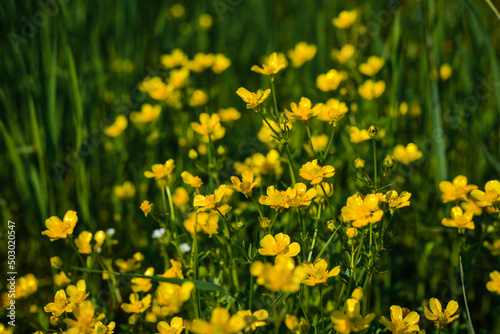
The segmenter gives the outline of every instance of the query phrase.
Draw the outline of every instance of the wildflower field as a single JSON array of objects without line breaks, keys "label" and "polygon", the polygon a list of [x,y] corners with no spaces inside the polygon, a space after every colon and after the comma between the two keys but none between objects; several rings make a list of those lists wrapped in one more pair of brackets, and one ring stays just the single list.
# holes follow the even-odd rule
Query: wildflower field
[{"label": "wildflower field", "polygon": [[6,0],[0,5],[2,57],[0,83],[0,253],[2,257],[0,289],[0,333],[57,333],[80,334],[141,333],[179,334],[270,333],[455,333],[500,334],[500,15],[493,1],[373,1],[268,1],[260,0],[162,1]]}]

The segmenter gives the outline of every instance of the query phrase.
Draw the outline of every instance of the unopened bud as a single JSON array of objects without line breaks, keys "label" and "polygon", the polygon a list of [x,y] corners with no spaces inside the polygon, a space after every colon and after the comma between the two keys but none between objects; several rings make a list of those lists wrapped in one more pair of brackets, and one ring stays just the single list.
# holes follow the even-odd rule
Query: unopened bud
[{"label": "unopened bud", "polygon": [[384,159],[383,164],[385,167],[390,168],[394,166],[394,156],[390,155],[389,155]]},{"label": "unopened bud", "polygon": [[361,169],[365,167],[365,161],[360,158],[358,158],[354,161],[354,165],[356,169],[357,168]]},{"label": "unopened bud", "polygon": [[373,139],[377,136],[378,130],[373,124],[368,130],[368,134],[371,139]]}]

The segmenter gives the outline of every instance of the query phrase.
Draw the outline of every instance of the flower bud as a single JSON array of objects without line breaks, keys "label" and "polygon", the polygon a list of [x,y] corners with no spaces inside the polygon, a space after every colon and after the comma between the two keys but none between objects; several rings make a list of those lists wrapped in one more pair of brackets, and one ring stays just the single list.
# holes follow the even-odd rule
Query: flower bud
[{"label": "flower bud", "polygon": [[361,169],[365,167],[365,161],[360,158],[358,158],[354,161],[354,165],[356,169],[357,168]]},{"label": "flower bud", "polygon": [[196,150],[192,149],[190,149],[188,153],[188,157],[193,160],[197,159],[198,157],[198,152],[197,154]]},{"label": "flower bud", "polygon": [[352,239],[358,235],[358,230],[355,228],[348,228],[346,232],[347,235],[349,239]]},{"label": "flower bud", "polygon": [[368,134],[371,139],[374,139],[376,136],[378,132],[378,130],[373,124],[368,130]]},{"label": "flower bud", "polygon": [[384,159],[383,164],[385,167],[390,168],[394,166],[394,156],[390,155],[389,155]]}]

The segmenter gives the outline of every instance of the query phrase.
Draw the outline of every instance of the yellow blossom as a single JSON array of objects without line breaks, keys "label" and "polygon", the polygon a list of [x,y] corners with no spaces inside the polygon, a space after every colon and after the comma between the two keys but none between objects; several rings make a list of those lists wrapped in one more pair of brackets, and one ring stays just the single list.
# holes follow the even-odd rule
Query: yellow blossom
[{"label": "yellow blossom", "polygon": [[144,200],[141,204],[140,209],[142,210],[145,215],[145,218],[151,212],[153,204],[146,200]]},{"label": "yellow blossom", "polygon": [[352,332],[357,332],[362,331],[368,328],[370,324],[375,318],[375,314],[373,313],[367,314],[364,318],[361,314],[360,309],[360,304],[358,300],[349,298],[345,303],[344,312],[340,311],[334,311],[331,317],[331,321],[333,322],[334,328],[338,333],[344,334],[348,334]]},{"label": "yellow blossom", "polygon": [[[311,141],[312,145],[316,151],[320,152],[326,149],[327,143],[328,145],[329,138],[326,134],[323,134],[319,135],[314,135],[311,137]],[[304,143],[304,148],[308,154],[308,155],[312,157],[315,155],[311,148],[311,145],[308,143]]]},{"label": "yellow blossom", "polygon": [[348,127],[350,137],[350,141],[353,143],[359,143],[370,139],[370,137],[367,130],[365,129],[360,130],[360,129],[354,126],[349,126],[351,127]]},{"label": "yellow blossom", "polygon": [[37,278],[31,273],[28,274],[17,279],[16,284],[16,289],[15,294],[16,299],[19,299],[27,297],[31,295],[37,291],[39,282]]},{"label": "yellow blossom", "polygon": [[445,226],[459,228],[459,232],[460,231],[466,228],[469,229],[474,230],[475,226],[473,220],[472,222],[473,216],[473,212],[468,212],[464,213],[461,207],[456,206],[451,209],[451,218],[444,218],[441,223]]},{"label": "yellow blossom", "polygon": [[199,23],[200,27],[204,30],[208,30],[212,25],[213,21],[212,16],[208,14],[201,14],[199,18]]},{"label": "yellow blossom", "polygon": [[409,334],[414,333],[420,330],[418,324],[420,317],[417,312],[409,312],[408,314],[404,314],[404,309],[396,305],[390,306],[390,313],[391,319],[390,321],[383,316],[381,317],[380,321],[391,333],[396,334]]},{"label": "yellow blossom", "polygon": [[192,282],[186,281],[180,286],[175,284],[164,282],[160,282],[157,291],[157,296],[158,304],[163,307],[162,314],[166,315],[178,313],[185,301],[189,300],[191,293],[195,286]]},{"label": "yellow blossom", "polygon": [[323,121],[326,121],[336,126],[338,121],[343,118],[348,111],[348,109],[345,103],[333,98],[331,98],[324,104],[321,112],[319,113],[318,118]]},{"label": "yellow blossom", "polygon": [[361,301],[362,298],[364,294],[363,289],[362,287],[358,287],[352,292],[351,297],[354,298],[356,300]]},{"label": "yellow blossom", "polygon": [[139,112],[131,112],[130,117],[131,121],[136,124],[143,124],[152,122],[158,118],[161,112],[161,107],[160,105],[156,105],[146,104],[148,103],[141,105],[141,111]]},{"label": "yellow blossom", "polygon": [[215,57],[214,54],[197,53],[193,58],[193,60],[191,60],[186,63],[186,67],[190,70],[194,72],[201,72],[210,67],[213,65]]},{"label": "yellow blossom", "polygon": [[260,178],[256,178],[254,181],[254,176],[250,169],[244,169],[242,173],[242,177],[241,181],[238,177],[234,176],[230,178],[233,185],[228,187],[235,191],[240,192],[245,195],[245,197],[251,196],[252,190],[255,187],[260,183]]},{"label": "yellow blossom", "polygon": [[231,316],[229,312],[224,308],[217,307],[213,310],[210,322],[205,321],[201,319],[195,319],[190,327],[190,331],[197,334],[228,334],[239,333],[245,328],[246,324],[244,318],[240,316],[236,315]]},{"label": "yellow blossom", "polygon": [[116,137],[120,135],[126,128],[128,124],[127,118],[122,115],[118,115],[120,116],[117,116],[114,123],[113,123],[105,129],[103,131],[107,136],[112,137]]},{"label": "yellow blossom", "polygon": [[84,254],[89,254],[91,253],[91,249],[90,242],[92,239],[92,233],[91,233],[87,231],[82,231],[79,235],[74,241],[76,246],[77,246],[79,253]]},{"label": "yellow blossom", "polygon": [[72,309],[72,304],[69,299],[66,295],[65,291],[62,289],[58,291],[57,291],[54,298],[54,302],[49,303],[44,307],[44,311],[48,313],[52,313],[54,317],[58,317],[61,315],[65,312],[72,312],[73,308]]},{"label": "yellow blossom", "polygon": [[49,237],[51,242],[61,238],[65,239],[68,235],[72,235],[75,226],[78,220],[77,213],[72,210],[68,210],[65,215],[62,221],[56,216],[52,216],[45,221],[45,224],[48,230],[42,231],[41,234]]},{"label": "yellow blossom", "polygon": [[200,177],[196,176],[194,176],[190,173],[186,171],[185,171],[181,173],[181,175],[183,182],[195,188],[199,188],[201,187],[203,183]]},{"label": "yellow blossom", "polygon": [[[165,93],[158,96],[151,96],[154,98],[158,100],[164,99],[176,89],[179,89],[184,87],[188,81],[190,73],[189,69],[186,67],[184,67],[179,69],[170,71],[169,76],[167,80],[169,85],[164,84],[163,89],[159,93]],[[151,95],[151,91],[150,94]]]},{"label": "yellow blossom", "polygon": [[[102,323],[101,321],[97,321],[94,327],[95,334],[113,334],[115,329],[116,323],[112,321],[107,326]],[[94,332],[91,333],[94,334]]]},{"label": "yellow blossom", "polygon": [[234,163],[234,167],[237,172],[241,174],[244,169],[250,168],[254,175],[267,175],[273,173],[279,176],[282,172],[282,169],[280,159],[280,155],[278,151],[271,149],[265,156],[261,153],[257,153],[250,157],[245,159],[244,163],[238,162]]},{"label": "yellow blossom", "polygon": [[350,60],[354,55],[356,51],[356,49],[353,45],[349,44],[344,44],[340,50],[336,49],[332,50],[332,56],[335,60],[335,57],[339,62],[343,64]]},{"label": "yellow blossom", "polygon": [[441,304],[439,300],[435,298],[431,298],[429,303],[431,311],[426,307],[424,307],[424,313],[427,319],[433,321],[438,328],[444,328],[448,324],[459,317],[459,314],[452,316],[457,311],[458,307],[458,303],[452,300],[448,303],[446,308],[443,312]]},{"label": "yellow blossom", "polygon": [[266,64],[265,65],[264,63],[262,68],[256,65],[252,66],[251,71],[262,74],[267,75],[273,76],[286,67],[285,63],[279,59],[278,54],[275,52],[270,55],[268,60]]},{"label": "yellow blossom", "polygon": [[452,73],[452,68],[450,64],[444,63],[446,64],[442,64],[439,71],[441,79],[444,81],[448,80],[451,77]]},{"label": "yellow blossom", "polygon": [[139,296],[137,293],[133,293],[129,295],[130,303],[125,303],[121,304],[121,308],[127,313],[142,313],[147,309],[150,307],[151,301],[151,294],[146,295],[145,297],[140,300],[139,301]]},{"label": "yellow blossom", "polygon": [[458,175],[458,176],[454,178],[452,182],[444,181],[440,182],[439,187],[442,193],[442,199],[444,203],[452,202],[459,200],[467,201],[467,194],[478,187],[474,185],[468,185],[468,181],[466,177],[462,175]]},{"label": "yellow blossom", "polygon": [[63,263],[63,262],[60,257],[56,256],[50,258],[51,267],[55,268],[56,269],[60,269]]},{"label": "yellow blossom", "polygon": [[287,234],[279,233],[273,236],[269,234],[260,240],[260,245],[262,248],[258,249],[259,254],[265,256],[278,256],[293,257],[299,254],[301,249],[299,244],[296,242],[290,243],[290,238]]},{"label": "yellow blossom", "polygon": [[352,227],[347,229],[346,233],[349,239],[353,239],[354,238],[358,235],[359,231],[355,228]]},{"label": "yellow blossom", "polygon": [[182,66],[187,62],[188,58],[186,54],[180,49],[174,49],[171,54],[162,55],[160,58],[161,64],[165,67],[170,69],[175,67]]},{"label": "yellow blossom", "polygon": [[482,208],[477,205],[473,200],[469,200],[464,202],[463,202],[459,205],[467,212],[472,212],[474,215],[479,216],[482,214]]},{"label": "yellow blossom", "polygon": [[360,158],[357,158],[354,162],[355,169],[356,168],[361,169],[365,167],[365,161]]},{"label": "yellow blossom", "polygon": [[308,98],[302,97],[298,104],[293,102],[290,105],[291,112],[285,108],[285,112],[292,118],[298,119],[304,122],[308,120],[312,117],[318,115],[322,111],[323,107],[323,103],[316,104],[313,108],[311,102]]},{"label": "yellow blossom", "polygon": [[157,334],[180,334],[183,330],[185,328],[183,319],[179,317],[173,317],[171,320],[170,324],[164,321],[159,322],[157,325],[157,330],[160,332]]},{"label": "yellow blossom", "polygon": [[155,178],[155,180],[168,180],[168,177],[171,173],[175,167],[175,163],[173,159],[168,159],[165,164],[154,164],[152,167],[152,171],[148,171],[144,172],[145,177],[150,178]]},{"label": "yellow blossom", "polygon": [[189,100],[189,105],[193,107],[201,106],[206,104],[208,101],[208,97],[207,93],[202,90],[194,90]]},{"label": "yellow blossom", "polygon": [[347,199],[347,205],[342,208],[341,211],[343,219],[347,222],[352,221],[352,225],[357,228],[360,228],[369,224],[377,223],[381,220],[383,215],[383,210],[379,209],[379,205],[381,194],[370,194],[366,195],[364,199],[359,195],[355,194]]},{"label": "yellow blossom", "polygon": [[329,271],[327,269],[327,262],[323,259],[319,258],[315,264],[309,262],[305,262],[301,265],[303,265],[309,277],[301,283],[311,286],[314,286],[318,284],[322,284],[326,285],[326,282],[328,278],[336,276],[340,273],[340,266],[335,267]]},{"label": "yellow blossom", "polygon": [[228,58],[223,54],[219,53],[214,56],[214,60],[212,66],[212,70],[215,74],[219,74],[226,70],[231,64],[231,60]]},{"label": "yellow blossom", "polygon": [[314,160],[303,165],[299,171],[299,175],[304,179],[310,181],[311,185],[319,184],[326,178],[332,178],[335,174],[335,169],[332,165],[327,165],[322,167],[318,165],[318,160],[314,158]]},{"label": "yellow blossom", "polygon": [[283,256],[281,257],[277,257],[273,266],[271,263],[264,263],[257,261],[251,265],[250,270],[251,275],[257,277],[256,281],[258,285],[262,285],[267,289],[273,291],[294,292],[299,290],[301,282],[306,278],[307,274],[305,270],[302,266],[295,267],[295,264],[292,258]]},{"label": "yellow blossom", "polygon": [[363,63],[359,65],[359,71],[363,74],[368,76],[372,76],[378,73],[383,66],[385,62],[386,61],[382,58],[375,56],[370,56],[367,61],[366,63]]},{"label": "yellow blossom", "polygon": [[182,208],[182,207],[186,206],[189,202],[189,195],[187,191],[184,187],[180,187],[176,188],[173,195],[172,196],[172,200],[174,204],[175,205]]},{"label": "yellow blossom", "polygon": [[275,132],[279,133],[281,127],[281,130],[285,131],[285,125],[290,131],[292,128],[292,124],[289,122],[285,123],[281,122],[279,124],[271,120],[266,121],[262,121],[262,126],[257,135],[258,139],[263,142],[268,144],[275,143],[277,142]]},{"label": "yellow blossom", "polygon": [[333,184],[327,183],[328,182],[323,182],[321,183],[316,185],[315,189],[317,193],[317,194],[315,198],[315,202],[320,203],[324,203],[328,196],[328,198],[332,196],[333,196],[334,191]]},{"label": "yellow blossom", "polygon": [[476,201],[477,206],[481,207],[485,207],[496,206],[500,204],[500,180],[489,180],[485,185],[485,192],[478,189],[472,190],[471,195]]},{"label": "yellow blossom", "polygon": [[243,100],[243,101],[247,103],[246,108],[249,109],[253,109],[257,112],[259,110],[255,109],[266,100],[270,94],[271,90],[270,89],[266,89],[265,91],[260,90],[256,93],[248,91],[245,87],[240,87],[236,92]]},{"label": "yellow blossom", "polygon": [[500,294],[500,272],[495,270],[489,274],[491,281],[488,281],[486,286],[487,290],[491,292],[495,292],[498,294]]},{"label": "yellow blossom", "polygon": [[69,329],[66,333],[93,333],[94,328],[96,323],[104,318],[104,314],[99,315],[98,317],[94,317],[95,307],[93,306],[91,301],[85,301],[80,304],[75,305],[73,312],[76,320],[70,319],[65,319],[64,322],[68,325]]},{"label": "yellow blossom", "polygon": [[177,261],[173,259],[170,259],[171,267],[170,269],[169,269],[162,275],[161,276],[169,278],[178,278],[183,279],[184,277],[183,273],[182,272],[182,263],[181,261]]},{"label": "yellow blossom", "polygon": [[245,332],[250,331],[255,331],[256,329],[267,325],[267,320],[269,317],[268,311],[261,309],[252,313],[250,310],[242,310],[237,312],[236,315],[244,320],[245,324],[244,330]]},{"label": "yellow blossom", "polygon": [[500,255],[500,239],[499,239],[497,240],[496,240],[492,243],[486,241],[482,245],[490,251],[492,256],[496,256]]},{"label": "yellow blossom", "polygon": [[94,234],[94,239],[96,243],[94,246],[94,250],[96,250],[102,246],[106,237],[106,233],[104,231],[100,230]]},{"label": "yellow blossom", "polygon": [[[139,277],[135,278],[132,278],[131,282],[132,284],[131,288],[134,293],[141,292],[148,292],[152,287],[151,279],[150,279]],[[153,276],[154,274],[154,269],[153,267],[149,267],[144,273],[145,276]]]},{"label": "yellow blossom", "polygon": [[220,122],[220,118],[218,114],[214,114],[210,115],[206,113],[203,113],[199,115],[200,123],[192,122],[190,127],[196,132],[203,136],[202,140],[207,143],[209,142],[209,134],[211,141],[215,141],[224,137],[225,133],[225,128],[221,126]]},{"label": "yellow blossom", "polygon": [[236,108],[230,107],[231,108],[227,108],[219,109],[217,113],[219,114],[220,120],[222,122],[228,122],[240,119],[241,118],[241,114]]},{"label": "yellow blossom", "polygon": [[114,194],[120,199],[125,199],[134,197],[135,193],[136,190],[134,185],[129,181],[125,181],[122,185],[116,185],[114,188]]},{"label": "yellow blossom", "polygon": [[350,11],[342,11],[338,16],[338,17],[332,19],[332,24],[339,29],[344,29],[348,28],[356,21],[357,17],[357,12],[356,10],[352,10]]},{"label": "yellow blossom", "polygon": [[223,196],[225,191],[228,189],[228,185],[220,185],[219,188],[214,191],[214,194],[206,195],[207,196],[200,195],[196,195],[194,199],[193,205],[198,208],[198,212],[207,211],[207,210],[216,209]]},{"label": "yellow blossom", "polygon": [[309,206],[311,202],[317,194],[317,192],[314,188],[308,189],[304,183],[296,183],[293,188],[289,187],[286,191],[286,196],[289,200],[289,206],[292,207]]},{"label": "yellow blossom", "polygon": [[347,79],[348,75],[345,71],[338,71],[334,69],[330,69],[326,74],[321,74],[317,77],[316,82],[317,87],[324,92],[332,91],[337,89],[340,84],[343,80]]},{"label": "yellow blossom", "polygon": [[86,290],[86,283],[84,280],[80,280],[75,284],[77,285],[70,285],[66,288],[66,292],[69,297],[70,302],[74,304],[78,304],[82,302],[87,298],[89,294]]},{"label": "yellow blossom", "polygon": [[142,253],[138,252],[134,254],[132,258],[131,258],[126,261],[122,259],[117,259],[115,263],[119,268],[121,273],[122,272],[129,272],[137,269],[140,268],[141,263],[144,259],[144,255]]},{"label": "yellow blossom", "polygon": [[294,49],[288,51],[288,57],[291,59],[293,67],[300,67],[306,62],[311,60],[316,55],[317,49],[316,45],[312,44],[308,44],[305,42],[300,42],[296,44]]},{"label": "yellow blossom", "polygon": [[400,208],[405,207],[410,205],[410,201],[409,200],[411,196],[411,193],[404,191],[399,195],[396,191],[392,190],[386,193],[385,198],[389,206],[391,215],[392,213],[393,215],[395,211]]},{"label": "yellow blossom", "polygon": [[407,165],[414,161],[415,161],[421,158],[423,154],[418,148],[416,144],[412,143],[409,143],[406,147],[402,145],[398,145],[394,148],[393,155],[395,160],[402,163]]},{"label": "yellow blossom", "polygon": [[384,93],[386,86],[385,82],[381,80],[376,82],[375,82],[370,79],[366,80],[363,84],[358,87],[358,92],[363,98],[367,100],[371,100],[379,97]]},{"label": "yellow blossom", "polygon": [[213,234],[217,234],[219,217],[218,213],[195,212],[191,212],[188,217],[188,219],[184,221],[183,225],[189,233],[194,234],[195,228],[196,225],[196,232],[200,232],[202,231],[212,237]]},{"label": "yellow blossom", "polygon": [[58,286],[64,286],[70,283],[71,281],[62,270],[60,273],[54,275],[54,283]]}]

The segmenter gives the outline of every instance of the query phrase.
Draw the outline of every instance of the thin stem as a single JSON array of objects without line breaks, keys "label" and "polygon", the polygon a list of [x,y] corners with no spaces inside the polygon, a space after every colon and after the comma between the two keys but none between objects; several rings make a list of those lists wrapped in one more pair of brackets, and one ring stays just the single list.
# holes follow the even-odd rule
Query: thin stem
[{"label": "thin stem", "polygon": [[[193,245],[193,250],[194,272],[194,279],[197,280],[199,279],[199,255],[198,248],[197,235],[198,219],[197,221],[198,216],[198,212],[197,211],[195,218],[194,234]],[[195,313],[197,318],[201,317],[201,303],[199,289],[196,289],[196,306]]]},{"label": "thin stem", "polygon": [[322,333],[325,333],[324,322],[323,304],[323,289],[322,285],[319,286],[320,292],[320,301],[321,319],[321,323]]},{"label": "thin stem", "polygon": [[372,139],[373,147],[373,155],[374,173],[374,185],[377,191],[378,188],[377,181],[377,161],[376,150],[376,146],[375,139]]},{"label": "thin stem", "polygon": [[259,213],[260,217],[260,218],[264,218],[264,216],[259,205],[259,204],[254,197],[250,196]]},{"label": "thin stem", "polygon": [[277,120],[278,118],[278,111],[276,95],[275,90],[274,82],[274,78],[272,76],[271,79],[271,87],[273,96],[274,108],[274,115]]},{"label": "thin stem", "polygon": [[323,185],[323,182],[321,182],[319,183],[322,190],[325,196],[326,201],[330,210],[331,215],[333,218],[334,214],[334,211],[330,203],[328,195]]},{"label": "thin stem", "polygon": [[326,249],[329,246],[333,239],[335,235],[338,231],[342,225],[343,224],[339,224],[339,225],[327,241],[320,251],[316,257],[314,261],[315,262],[319,259]]},{"label": "thin stem", "polygon": [[271,125],[267,119],[261,112],[257,112],[262,118],[267,125],[268,125],[269,129],[273,132],[276,137],[281,138],[281,134],[276,131]]},{"label": "thin stem", "polygon": [[305,227],[300,210],[298,207],[296,208],[299,216],[299,220],[301,228],[301,235],[302,245],[301,245],[303,256],[303,261],[307,260],[306,259],[305,239],[306,237],[305,231]]},{"label": "thin stem", "polygon": [[309,124],[307,123],[305,123],[307,135],[308,135],[310,146],[314,156],[316,157],[316,152],[314,148],[311,134]]},{"label": "thin stem", "polygon": [[167,211],[167,207],[166,194],[165,196],[166,192],[165,187],[162,187],[161,193],[162,195],[162,200],[164,208],[165,216],[165,223],[167,227],[168,225]]},{"label": "thin stem", "polygon": [[327,157],[331,145],[333,141],[335,129],[335,127],[332,127],[332,130],[330,138],[325,150],[322,157],[323,162],[326,158],[326,155]]},{"label": "thin stem", "polygon": [[171,216],[172,226],[175,219],[175,215],[173,203],[171,194],[170,190],[168,186],[165,187],[169,203],[170,210]]},{"label": "thin stem", "polygon": [[285,145],[285,151],[290,171],[291,178],[292,184],[295,184],[296,182],[295,174],[294,170],[295,170],[291,156],[288,146],[289,145]]}]

